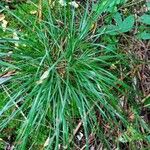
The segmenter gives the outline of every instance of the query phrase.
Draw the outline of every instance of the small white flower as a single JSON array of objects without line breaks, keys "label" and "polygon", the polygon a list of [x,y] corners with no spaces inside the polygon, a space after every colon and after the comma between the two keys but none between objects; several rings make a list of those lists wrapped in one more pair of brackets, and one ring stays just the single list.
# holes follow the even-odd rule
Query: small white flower
[{"label": "small white flower", "polygon": [[66,0],[59,0],[60,5],[65,6],[67,5],[65,1]]},{"label": "small white flower", "polygon": [[75,8],[78,8],[79,7],[78,3],[77,3],[74,1],[68,3]]}]

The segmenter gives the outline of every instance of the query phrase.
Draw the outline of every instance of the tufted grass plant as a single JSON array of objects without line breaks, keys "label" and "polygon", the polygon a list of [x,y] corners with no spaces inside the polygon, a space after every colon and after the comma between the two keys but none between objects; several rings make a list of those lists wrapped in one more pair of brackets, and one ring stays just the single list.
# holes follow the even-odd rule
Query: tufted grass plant
[{"label": "tufted grass plant", "polygon": [[[124,129],[127,129],[129,125],[126,114],[122,108],[120,100],[120,95],[125,95],[129,87],[120,80],[120,74],[119,69],[112,69],[112,65],[117,62],[118,66],[127,63],[128,59],[124,52],[116,50],[112,50],[96,39],[101,39],[101,33],[93,33],[93,24],[98,20],[99,16],[106,12],[111,7],[116,5],[117,0],[104,0],[98,2],[91,7],[91,4],[87,2],[85,8],[79,9],[75,9],[69,5],[63,7],[56,3],[56,8],[52,7],[48,2],[45,2],[42,21],[41,21],[29,19],[25,20],[19,18],[16,14],[9,10],[5,9],[6,12],[19,22],[22,28],[22,32],[12,29],[7,29],[8,36],[0,38],[0,55],[1,59],[0,64],[4,69],[15,70],[15,74],[11,78],[6,84],[1,86],[1,92],[8,96],[4,98],[5,103],[0,112],[0,130],[1,132],[16,120],[18,119],[16,134],[15,145],[16,149],[35,149],[40,138],[42,146],[48,138],[48,144],[43,148],[48,149],[59,149],[59,147],[68,149],[74,146],[73,133],[80,120],[82,122],[87,150],[89,146],[89,135],[93,132],[109,150],[111,147],[110,141],[116,142],[117,139],[113,137],[111,140],[105,135],[103,126],[108,123],[111,129],[117,126],[119,131],[123,133]],[[15,31],[20,39],[13,39],[8,35]],[[101,117],[101,125],[98,119],[97,112]],[[16,47],[15,42],[20,46]],[[9,54],[10,50],[13,53]],[[8,56],[10,61],[7,61]]]}]

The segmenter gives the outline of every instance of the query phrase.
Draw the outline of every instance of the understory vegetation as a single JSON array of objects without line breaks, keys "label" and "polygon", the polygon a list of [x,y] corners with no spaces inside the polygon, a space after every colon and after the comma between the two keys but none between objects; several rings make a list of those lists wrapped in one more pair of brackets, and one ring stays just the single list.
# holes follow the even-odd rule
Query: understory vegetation
[{"label": "understory vegetation", "polygon": [[150,50],[150,2],[143,0],[85,0],[81,1],[45,0],[1,0],[0,5],[0,149],[13,150],[11,149],[22,150],[81,150],[98,150],[111,149],[118,150],[122,149],[137,150],[145,150],[149,149],[150,137],[150,129],[149,125],[150,121]]}]

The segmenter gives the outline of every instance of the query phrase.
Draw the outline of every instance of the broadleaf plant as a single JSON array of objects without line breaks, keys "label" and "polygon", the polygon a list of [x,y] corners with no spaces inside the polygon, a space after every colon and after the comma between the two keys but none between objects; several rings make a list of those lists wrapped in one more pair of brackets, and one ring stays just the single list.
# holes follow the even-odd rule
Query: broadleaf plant
[{"label": "broadleaf plant", "polygon": [[149,33],[150,25],[150,15],[148,14],[144,14],[139,18],[139,22],[143,24],[143,28],[142,31],[138,31],[141,33],[138,33],[138,37],[139,39],[148,40],[150,39],[150,31]]},{"label": "broadleaf plant", "polygon": [[128,32],[134,27],[134,16],[132,15],[129,16],[123,20],[122,19],[121,15],[120,13],[116,13],[114,16],[114,21],[115,19],[116,23],[115,25],[111,24],[112,25],[107,25],[104,27],[103,27],[100,29],[99,30],[100,34],[102,31],[102,34],[107,33],[105,34],[116,35],[123,33]]},{"label": "broadleaf plant", "polygon": [[141,22],[147,25],[150,25],[150,15],[146,14],[142,15],[140,18],[140,22]]}]

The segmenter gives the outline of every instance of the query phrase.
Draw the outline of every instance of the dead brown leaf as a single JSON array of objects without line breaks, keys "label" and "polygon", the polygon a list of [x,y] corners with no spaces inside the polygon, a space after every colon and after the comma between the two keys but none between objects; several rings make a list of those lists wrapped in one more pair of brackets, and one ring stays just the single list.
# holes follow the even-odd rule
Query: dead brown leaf
[{"label": "dead brown leaf", "polygon": [[5,77],[9,77],[15,74],[17,72],[14,70],[10,71],[9,71],[3,74],[0,74],[0,77],[7,78]]},{"label": "dead brown leaf", "polygon": [[4,14],[0,14],[0,22],[4,20],[5,19],[5,15]]}]

